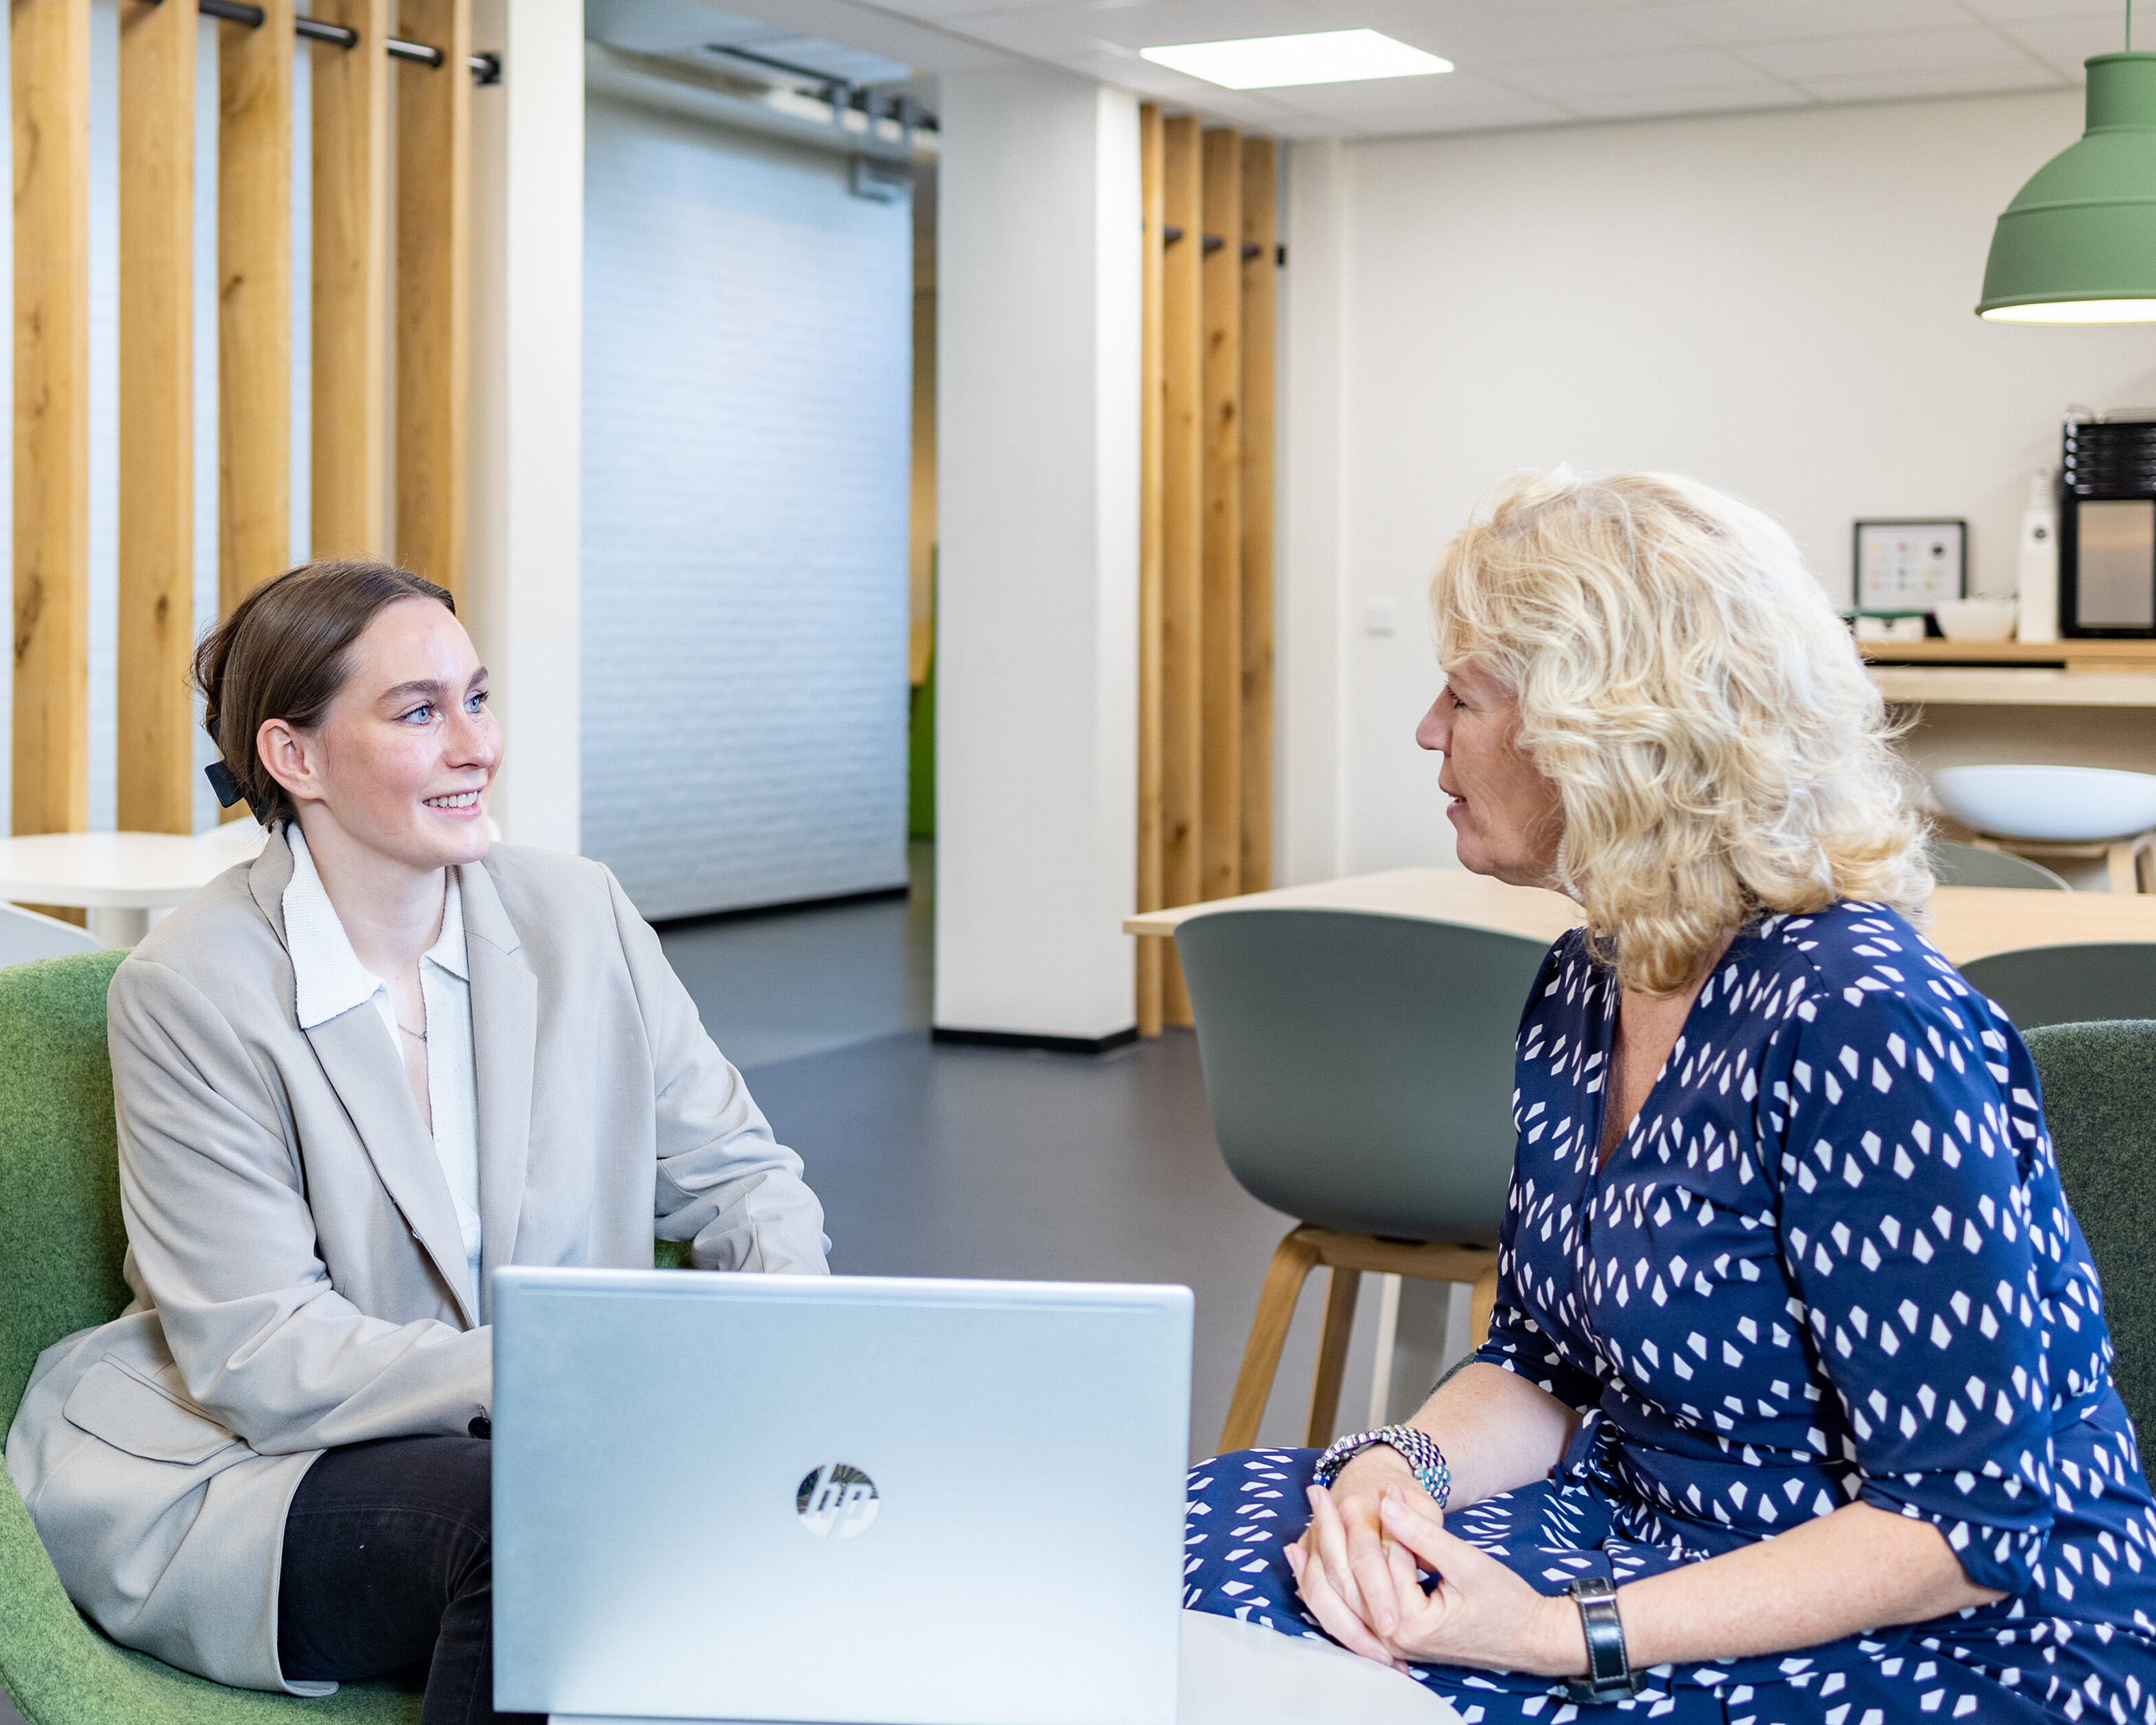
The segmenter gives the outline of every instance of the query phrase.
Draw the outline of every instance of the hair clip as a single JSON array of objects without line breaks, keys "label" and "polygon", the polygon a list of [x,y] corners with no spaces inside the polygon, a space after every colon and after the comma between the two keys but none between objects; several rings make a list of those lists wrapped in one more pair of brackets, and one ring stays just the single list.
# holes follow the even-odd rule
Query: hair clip
[{"label": "hair clip", "polygon": [[229,808],[243,800],[244,793],[238,780],[225,761],[221,758],[204,768],[204,774],[223,808]]}]

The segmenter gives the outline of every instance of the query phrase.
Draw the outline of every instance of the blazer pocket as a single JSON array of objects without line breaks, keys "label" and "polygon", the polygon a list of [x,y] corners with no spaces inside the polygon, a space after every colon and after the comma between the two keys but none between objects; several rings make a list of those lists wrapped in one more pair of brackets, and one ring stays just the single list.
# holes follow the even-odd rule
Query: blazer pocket
[{"label": "blazer pocket", "polygon": [[141,1458],[187,1466],[198,1465],[239,1440],[202,1413],[181,1404],[158,1388],[107,1358],[90,1365],[63,1404],[66,1420],[114,1447]]}]

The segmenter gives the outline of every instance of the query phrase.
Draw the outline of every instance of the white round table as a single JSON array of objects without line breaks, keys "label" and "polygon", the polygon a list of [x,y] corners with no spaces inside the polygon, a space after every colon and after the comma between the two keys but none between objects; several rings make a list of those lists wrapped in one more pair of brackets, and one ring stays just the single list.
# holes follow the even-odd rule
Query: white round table
[{"label": "white round table", "polygon": [[83,908],[88,911],[90,931],[109,948],[138,943],[158,916],[182,902],[224,870],[254,859],[265,840],[264,829],[242,819],[210,834],[194,835],[132,832],[47,834],[0,839],[0,901]]}]

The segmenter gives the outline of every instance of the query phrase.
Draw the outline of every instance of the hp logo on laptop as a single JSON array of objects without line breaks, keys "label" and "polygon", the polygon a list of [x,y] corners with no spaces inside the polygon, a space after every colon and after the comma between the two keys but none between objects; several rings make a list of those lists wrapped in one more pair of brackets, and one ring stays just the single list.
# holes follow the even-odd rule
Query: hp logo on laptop
[{"label": "hp logo on laptop", "polygon": [[864,1532],[875,1520],[880,1507],[877,1488],[868,1475],[849,1464],[830,1463],[820,1466],[803,1478],[796,1494],[796,1509],[804,1529],[819,1538],[849,1539]]}]

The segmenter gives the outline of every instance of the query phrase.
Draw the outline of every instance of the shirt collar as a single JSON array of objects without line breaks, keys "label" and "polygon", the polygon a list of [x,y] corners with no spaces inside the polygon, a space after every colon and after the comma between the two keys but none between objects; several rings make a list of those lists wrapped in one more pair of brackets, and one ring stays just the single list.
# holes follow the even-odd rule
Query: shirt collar
[{"label": "shirt collar", "polygon": [[[287,824],[286,834],[293,860],[293,875],[281,897],[287,946],[293,964],[295,988],[295,1014],[299,1028],[309,1030],[372,999],[382,981],[367,970],[357,957],[316,870],[297,822]],[[451,869],[448,879],[441,932],[425,957],[446,971],[468,982],[468,963],[458,873]]]}]

